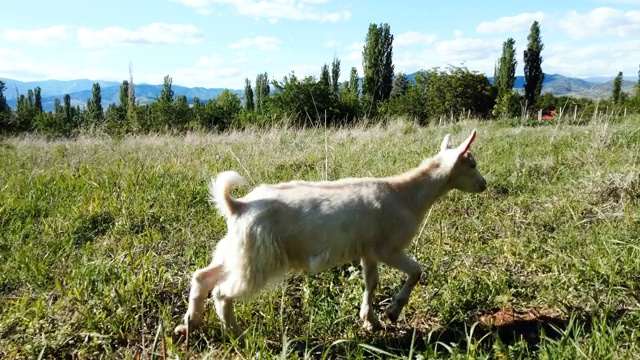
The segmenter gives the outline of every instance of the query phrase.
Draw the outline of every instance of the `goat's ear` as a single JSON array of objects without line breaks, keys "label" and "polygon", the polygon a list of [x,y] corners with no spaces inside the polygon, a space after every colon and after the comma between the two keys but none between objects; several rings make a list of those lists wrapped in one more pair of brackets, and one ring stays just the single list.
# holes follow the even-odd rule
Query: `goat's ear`
[{"label": "goat's ear", "polygon": [[473,141],[475,140],[477,132],[475,128],[469,137],[462,143],[458,146],[458,150],[460,155],[464,155],[469,149]]},{"label": "goat's ear", "polygon": [[451,134],[447,134],[444,138],[441,144],[440,150],[443,152],[448,149],[450,148],[451,140]]}]

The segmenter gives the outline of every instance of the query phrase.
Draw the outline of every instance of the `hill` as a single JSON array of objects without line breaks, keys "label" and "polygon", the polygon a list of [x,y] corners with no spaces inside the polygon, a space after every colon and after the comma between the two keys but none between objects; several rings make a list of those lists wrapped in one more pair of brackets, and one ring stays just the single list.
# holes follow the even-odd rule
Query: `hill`
[{"label": "hill", "polygon": [[[11,108],[15,109],[17,94],[26,94],[28,90],[39,86],[42,92],[43,102],[43,108],[47,111],[53,110],[55,98],[62,100],[64,94],[70,94],[73,105],[85,106],[88,99],[92,96],[91,91],[93,84],[97,82],[101,85],[102,101],[105,108],[110,104],[119,104],[119,88],[121,83],[112,81],[82,79],[74,80],[50,80],[26,82],[5,78],[0,78],[6,85],[5,95]],[[556,96],[563,95],[596,99],[605,99],[610,97],[613,87],[613,79],[604,77],[596,77],[583,79],[556,74],[545,74],[542,93],[551,93]],[[184,95],[190,104],[196,96],[203,101],[217,97],[224,89],[222,88],[187,87],[173,84],[172,88],[176,97]],[[162,84],[155,85],[142,83],[135,86],[137,104],[147,104],[155,100],[162,90]],[[635,94],[635,82],[626,80],[623,83],[622,90],[631,94]],[[524,76],[517,76],[514,87],[517,91],[523,91],[524,85]],[[231,91],[243,98],[243,90],[235,89],[228,89]],[[409,80],[413,79],[416,73],[406,74]],[[493,84],[493,77],[488,77],[489,81]]]},{"label": "hill", "polygon": [[[17,94],[26,94],[28,90],[40,86],[42,95],[43,107],[45,111],[53,111],[55,99],[62,99],[65,93],[70,95],[72,106],[86,106],[87,101],[92,95],[92,87],[95,82],[100,84],[103,104],[105,108],[110,104],[119,104],[120,82],[84,79],[64,81],[58,80],[51,80],[28,82],[24,82],[12,79],[0,78],[6,85],[5,95],[10,107],[15,109]],[[204,101],[217,97],[225,89],[221,88],[186,87],[173,84],[174,97],[185,95],[189,103],[193,103],[193,99],[197,97]],[[160,95],[163,85],[135,84],[136,104],[149,104]],[[229,89],[242,97],[244,91]]]}]

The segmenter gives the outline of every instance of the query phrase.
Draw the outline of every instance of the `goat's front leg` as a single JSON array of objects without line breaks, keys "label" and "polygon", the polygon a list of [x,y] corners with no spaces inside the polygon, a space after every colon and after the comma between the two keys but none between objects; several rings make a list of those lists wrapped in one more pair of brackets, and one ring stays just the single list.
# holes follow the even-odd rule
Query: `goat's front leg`
[{"label": "goat's front leg", "polygon": [[189,298],[188,310],[184,316],[184,324],[178,325],[174,332],[177,334],[186,334],[188,329],[197,327],[201,324],[204,316],[204,304],[209,292],[215,287],[222,275],[222,265],[218,265],[210,264],[209,266],[195,271],[192,277]]},{"label": "goat's front leg", "polygon": [[422,273],[421,268],[418,262],[408,256],[403,252],[392,252],[394,253],[383,254],[379,254],[380,260],[391,267],[406,273],[408,277],[401,289],[394,297],[392,303],[385,309],[385,313],[391,322],[396,322],[403,309],[408,303],[412,291],[418,282]]},{"label": "goat's front leg", "polygon": [[377,288],[379,276],[378,273],[378,267],[377,260],[371,257],[362,257],[361,262],[363,273],[363,278],[365,285],[362,302],[359,315],[363,322],[363,327],[369,331],[378,331],[381,327],[380,322],[377,316],[373,310],[373,302],[376,288]]}]

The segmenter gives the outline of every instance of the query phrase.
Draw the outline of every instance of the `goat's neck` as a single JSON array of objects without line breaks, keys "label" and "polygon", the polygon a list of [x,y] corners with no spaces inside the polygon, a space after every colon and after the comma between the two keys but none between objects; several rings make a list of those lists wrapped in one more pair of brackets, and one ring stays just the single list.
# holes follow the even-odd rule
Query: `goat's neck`
[{"label": "goat's neck", "polygon": [[449,191],[447,172],[436,158],[432,158],[426,160],[418,167],[396,176],[390,178],[389,183],[397,192],[400,198],[404,201],[407,206],[418,218],[422,219],[434,202]]}]

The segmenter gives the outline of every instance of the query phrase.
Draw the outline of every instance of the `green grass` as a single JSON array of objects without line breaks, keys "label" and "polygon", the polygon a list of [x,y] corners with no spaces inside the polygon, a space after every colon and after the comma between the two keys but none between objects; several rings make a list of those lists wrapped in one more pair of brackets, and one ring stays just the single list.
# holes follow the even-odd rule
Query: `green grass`
[{"label": "green grass", "polygon": [[[163,355],[196,358],[386,358],[391,357],[456,358],[638,358],[640,354],[640,116],[598,121],[579,126],[557,123],[534,127],[508,122],[465,122],[437,127],[420,128],[400,122],[373,128],[246,131],[224,135],[146,136],[116,140],[95,137],[66,141],[48,141],[38,138],[8,138],[0,146],[0,358],[159,358]],[[453,192],[433,207],[424,230],[407,251],[422,263],[426,276],[414,292],[398,323],[375,335],[361,331],[357,317],[363,285],[358,264],[349,264],[311,277],[296,275],[236,307],[239,324],[248,329],[247,342],[238,345],[225,336],[210,302],[204,324],[185,344],[171,335],[185,311],[191,272],[208,263],[213,245],[227,231],[223,220],[207,201],[206,181],[220,171],[234,169],[246,175],[244,165],[254,183],[361,176],[384,176],[404,171],[437,151],[444,135],[451,131],[457,144],[476,126],[479,132],[473,151],[490,187],[484,194],[472,195]],[[379,311],[400,287],[403,275],[382,265],[377,300]],[[490,327],[487,318],[503,319],[511,313],[522,315],[517,319]]]}]

